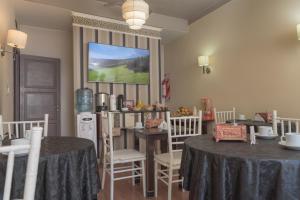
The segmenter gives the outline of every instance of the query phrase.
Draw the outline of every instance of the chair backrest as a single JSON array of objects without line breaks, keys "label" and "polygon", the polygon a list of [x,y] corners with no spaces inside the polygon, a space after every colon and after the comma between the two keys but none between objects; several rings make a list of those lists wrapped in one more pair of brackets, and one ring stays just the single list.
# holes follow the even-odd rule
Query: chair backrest
[{"label": "chair backrest", "polygon": [[102,121],[101,126],[102,124],[102,137],[104,148],[103,147],[103,152],[104,156],[110,156],[111,159],[109,160],[113,161],[113,123],[113,117],[114,113],[110,112],[101,112],[102,116],[101,117]]},{"label": "chair backrest", "polygon": [[193,136],[197,136],[202,134],[202,111],[199,111],[197,116],[174,117],[171,117],[169,112],[166,113],[167,117],[168,131],[168,138],[169,150],[172,160],[173,154],[171,153],[175,152],[182,151],[182,146],[184,142],[183,139]]},{"label": "chair backrest", "polygon": [[[281,134],[283,137],[286,133],[290,132],[295,131],[298,133],[299,133],[299,129],[300,119],[292,118],[286,118],[278,117],[277,112],[275,109],[273,112],[272,118],[273,130],[274,134],[278,134],[278,123],[280,124]],[[293,126],[295,127],[293,131]],[[287,129],[286,127],[287,125]]]},{"label": "chair backrest", "polygon": [[26,171],[25,188],[24,189],[23,200],[33,200],[35,195],[36,182],[37,178],[39,160],[40,152],[41,140],[43,129],[42,127],[33,127],[32,130],[33,132],[30,143],[29,145],[16,145],[6,146],[0,147],[0,153],[8,153],[8,157],[7,164],[5,182],[3,200],[10,200],[13,172],[15,155],[16,151],[25,150],[29,150],[29,152]]},{"label": "chair backrest", "polygon": [[236,111],[234,107],[233,110],[227,111],[217,111],[215,107],[214,109],[214,113],[215,123],[218,124],[226,123],[226,121],[231,120],[235,120],[236,116]]},{"label": "chair backrest", "polygon": [[43,132],[43,136],[47,136],[48,130],[48,123],[49,115],[47,114],[44,115],[44,120],[34,121],[20,121],[4,122],[2,117],[0,114],[0,137],[2,137],[3,138],[6,133],[7,132],[9,139],[11,139],[13,134],[14,132],[15,134],[15,138],[20,138],[21,136],[20,132],[21,133],[24,135],[26,130],[30,130],[34,127],[43,127],[44,131]]}]

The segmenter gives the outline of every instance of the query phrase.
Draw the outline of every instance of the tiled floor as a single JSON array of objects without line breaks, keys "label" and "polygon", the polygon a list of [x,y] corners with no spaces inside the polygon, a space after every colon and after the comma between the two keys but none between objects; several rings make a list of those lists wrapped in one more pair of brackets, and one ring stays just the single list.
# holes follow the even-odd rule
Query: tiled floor
[{"label": "tiled floor", "polygon": [[[130,178],[126,180],[122,180],[115,182],[115,192],[114,194],[115,196],[114,200],[167,200],[167,186],[159,181],[158,196],[158,198],[144,198],[142,192],[142,188],[141,184],[138,184],[133,186]],[[173,184],[172,200],[188,200],[188,192],[184,192],[180,189],[179,188],[177,184]],[[109,186],[110,186],[109,178],[107,175],[104,191],[101,191],[99,196],[99,200],[109,200],[110,194],[110,190]]]}]

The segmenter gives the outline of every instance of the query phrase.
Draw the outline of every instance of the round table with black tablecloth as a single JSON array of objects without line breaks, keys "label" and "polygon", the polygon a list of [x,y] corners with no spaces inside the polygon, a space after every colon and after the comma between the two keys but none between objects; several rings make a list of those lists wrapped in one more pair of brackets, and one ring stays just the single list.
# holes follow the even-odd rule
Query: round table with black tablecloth
[{"label": "round table with black tablecloth", "polygon": [[248,143],[240,142],[221,142],[217,143],[213,140],[211,135],[204,135],[190,138],[185,141],[181,164],[181,174],[184,178],[184,188],[190,191],[190,200],[209,200],[213,199],[218,200],[270,200],[274,199],[281,200],[300,200],[300,151],[293,151],[284,149],[278,145],[278,140],[263,140],[257,139],[257,144],[252,146]]},{"label": "round table with black tablecloth", "polygon": [[[42,140],[36,189],[35,200],[96,200],[100,187],[100,178],[99,178],[96,152],[92,141],[85,139],[73,137],[46,137]],[[12,192],[12,198],[21,198],[23,194],[27,161],[27,156],[20,156],[15,158]],[[0,199],[2,199],[4,186],[7,156],[0,154]]]}]

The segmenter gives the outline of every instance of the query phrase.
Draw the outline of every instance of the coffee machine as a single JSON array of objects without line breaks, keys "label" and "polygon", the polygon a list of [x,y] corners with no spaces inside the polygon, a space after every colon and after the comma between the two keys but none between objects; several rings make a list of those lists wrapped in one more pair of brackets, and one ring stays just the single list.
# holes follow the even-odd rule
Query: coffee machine
[{"label": "coffee machine", "polygon": [[109,104],[110,100],[109,95],[110,94],[104,93],[100,92],[102,93],[97,93],[95,94],[96,104],[96,112],[107,111],[109,110]]}]

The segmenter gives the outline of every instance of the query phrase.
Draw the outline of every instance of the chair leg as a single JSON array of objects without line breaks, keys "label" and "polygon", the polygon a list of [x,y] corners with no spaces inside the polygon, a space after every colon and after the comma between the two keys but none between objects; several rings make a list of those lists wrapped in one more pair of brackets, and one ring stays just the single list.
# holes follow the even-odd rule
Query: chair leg
[{"label": "chair leg", "polygon": [[106,171],[106,163],[104,158],[103,165],[102,179],[102,185],[101,183],[102,188],[100,189],[104,190],[105,181]]},{"label": "chair leg", "polygon": [[111,178],[110,183],[110,200],[114,200],[114,173],[113,166],[115,165],[111,164],[110,169],[110,180]]},{"label": "chair leg", "polygon": [[155,172],[154,177],[155,175],[154,179],[155,178],[154,182],[155,184],[155,189],[154,187],[155,191],[155,197],[157,197],[158,193],[158,164],[155,160]]},{"label": "chair leg", "polygon": [[[133,161],[132,163],[132,168],[133,172],[132,170],[132,176],[136,175],[135,174],[135,169],[134,171],[135,167],[135,163]],[[132,180],[132,185],[135,185],[135,177],[133,177]]]},{"label": "chair leg", "polygon": [[146,181],[145,166],[145,161],[143,161],[145,160],[141,161],[142,167],[142,174],[143,178],[142,176],[143,180],[143,193],[145,198],[146,196]]},{"label": "chair leg", "polygon": [[173,170],[171,165],[169,168],[168,177],[169,175],[168,180],[168,200],[172,200],[172,184]]}]

